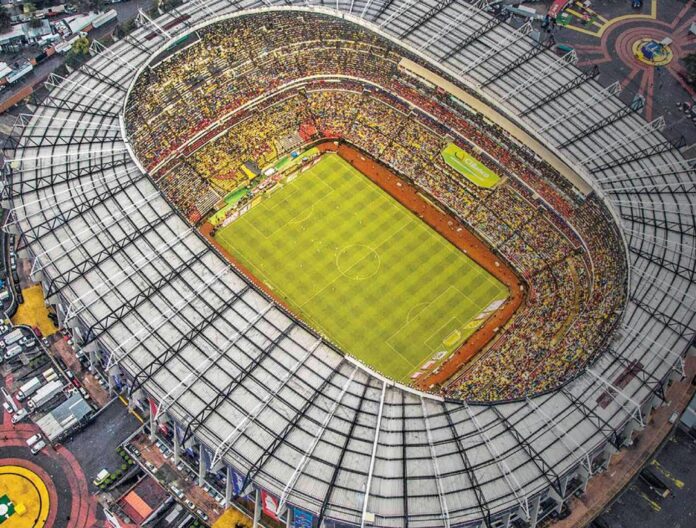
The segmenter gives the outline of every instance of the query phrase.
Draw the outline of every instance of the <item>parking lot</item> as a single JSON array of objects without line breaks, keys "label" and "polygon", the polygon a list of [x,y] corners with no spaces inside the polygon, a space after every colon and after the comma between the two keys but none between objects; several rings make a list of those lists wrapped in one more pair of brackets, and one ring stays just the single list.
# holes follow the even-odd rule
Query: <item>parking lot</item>
[{"label": "parking lot", "polygon": [[101,411],[87,428],[70,437],[63,442],[63,446],[73,453],[88,478],[90,491],[95,493],[99,489],[91,482],[102,469],[112,472],[120,467],[123,461],[116,451],[119,445],[135,431],[141,424],[133,415],[128,413],[126,408],[119,399],[114,399]]},{"label": "parking lot", "polygon": [[669,488],[670,496],[663,497],[640,477],[636,478],[625,491],[600,518],[600,523],[604,521],[609,528],[690,528],[696,525],[696,468],[694,464],[696,457],[696,439],[678,428],[674,435],[670,438],[649,466]]}]

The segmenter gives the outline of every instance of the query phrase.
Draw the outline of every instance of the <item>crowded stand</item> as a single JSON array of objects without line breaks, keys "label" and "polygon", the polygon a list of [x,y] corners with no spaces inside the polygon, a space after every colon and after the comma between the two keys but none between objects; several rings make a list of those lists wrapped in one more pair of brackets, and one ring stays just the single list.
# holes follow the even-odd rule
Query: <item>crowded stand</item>
[{"label": "crowded stand", "polygon": [[[206,218],[221,197],[240,188],[249,189],[248,199],[268,187],[243,168],[250,163],[263,170],[291,151],[329,140],[342,140],[372,157],[440,203],[516,270],[528,293],[525,302],[483,350],[439,390],[443,395],[482,401],[513,399],[549,390],[578,374],[601,351],[619,318],[625,299],[626,270],[621,238],[603,203],[594,195],[580,196],[568,181],[501,129],[444,93],[404,72],[399,64],[401,57],[388,42],[358,27],[318,14],[302,14],[313,22],[299,25],[294,17],[278,12],[228,20],[197,31],[197,42],[143,72],[135,84],[126,111],[126,127],[136,153],[168,198],[194,223]],[[451,141],[502,177],[494,189],[480,188],[446,164],[440,152]]]}]

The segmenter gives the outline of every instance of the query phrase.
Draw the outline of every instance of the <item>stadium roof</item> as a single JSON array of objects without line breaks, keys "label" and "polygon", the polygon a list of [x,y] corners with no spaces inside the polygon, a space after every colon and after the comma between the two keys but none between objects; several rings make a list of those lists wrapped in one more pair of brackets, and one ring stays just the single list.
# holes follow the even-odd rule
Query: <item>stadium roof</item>
[{"label": "stadium roof", "polygon": [[[255,484],[320,517],[359,525],[373,513],[378,526],[419,526],[479,524],[481,519],[504,519],[508,513],[534,519],[539,499],[550,491],[566,495],[566,477],[592,469],[592,457],[617,441],[626,423],[642,424],[642,417],[671,374],[681,372],[682,358],[694,337],[695,185],[690,163],[660,133],[662,119],[647,124],[637,112],[627,110],[615,95],[617,87],[604,88],[594,80],[595,74],[577,70],[573,53],[561,58],[539,48],[528,36],[528,26],[514,30],[465,2],[355,0],[330,3],[346,16],[403,42],[468,83],[537,140],[557,150],[559,159],[585,177],[608,201],[624,234],[630,263],[629,298],[622,325],[607,350],[580,378],[553,393],[522,401],[483,406],[445,400],[398,386],[355,364],[258,292],[184,221],[132,159],[123,138],[120,116],[128,87],[150,55],[195,25],[244,9],[269,7],[271,1],[219,1],[186,3],[107,48],[93,43],[94,58],[68,78],[49,77],[50,94],[32,116],[21,116],[16,127],[14,159],[4,194],[12,209],[8,227],[22,232],[50,300],[64,307],[83,341],[103,349],[149,394],[213,452],[214,461],[225,461]],[[582,113],[584,119],[568,120],[573,113]]]}]

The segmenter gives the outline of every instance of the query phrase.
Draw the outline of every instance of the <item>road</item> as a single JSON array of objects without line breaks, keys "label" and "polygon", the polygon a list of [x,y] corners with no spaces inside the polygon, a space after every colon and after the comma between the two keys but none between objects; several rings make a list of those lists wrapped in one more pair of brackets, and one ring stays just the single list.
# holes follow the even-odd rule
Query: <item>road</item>
[{"label": "road", "polygon": [[[57,54],[50,57],[40,64],[34,67],[31,73],[27,75],[19,82],[3,90],[0,94],[0,105],[10,98],[21,89],[28,85],[35,85],[44,81],[48,76],[65,62],[65,56]],[[121,24],[136,17],[138,13],[139,9],[148,10],[154,4],[154,0],[131,0],[129,1],[109,5],[108,7],[116,10],[118,14],[117,23]],[[112,23],[97,29],[89,33],[90,40],[99,39],[104,37],[112,33],[116,27],[116,23]]]}]

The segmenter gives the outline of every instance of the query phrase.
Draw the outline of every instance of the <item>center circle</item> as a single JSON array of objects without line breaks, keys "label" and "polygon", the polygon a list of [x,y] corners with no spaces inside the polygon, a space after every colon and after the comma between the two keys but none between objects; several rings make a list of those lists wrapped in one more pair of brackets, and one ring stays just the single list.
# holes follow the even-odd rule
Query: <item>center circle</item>
[{"label": "center circle", "polygon": [[366,245],[362,244],[354,244],[345,247],[340,250],[336,257],[336,265],[340,273],[347,278],[355,280],[365,280],[375,275],[378,271],[381,264],[381,260],[377,252]]}]

